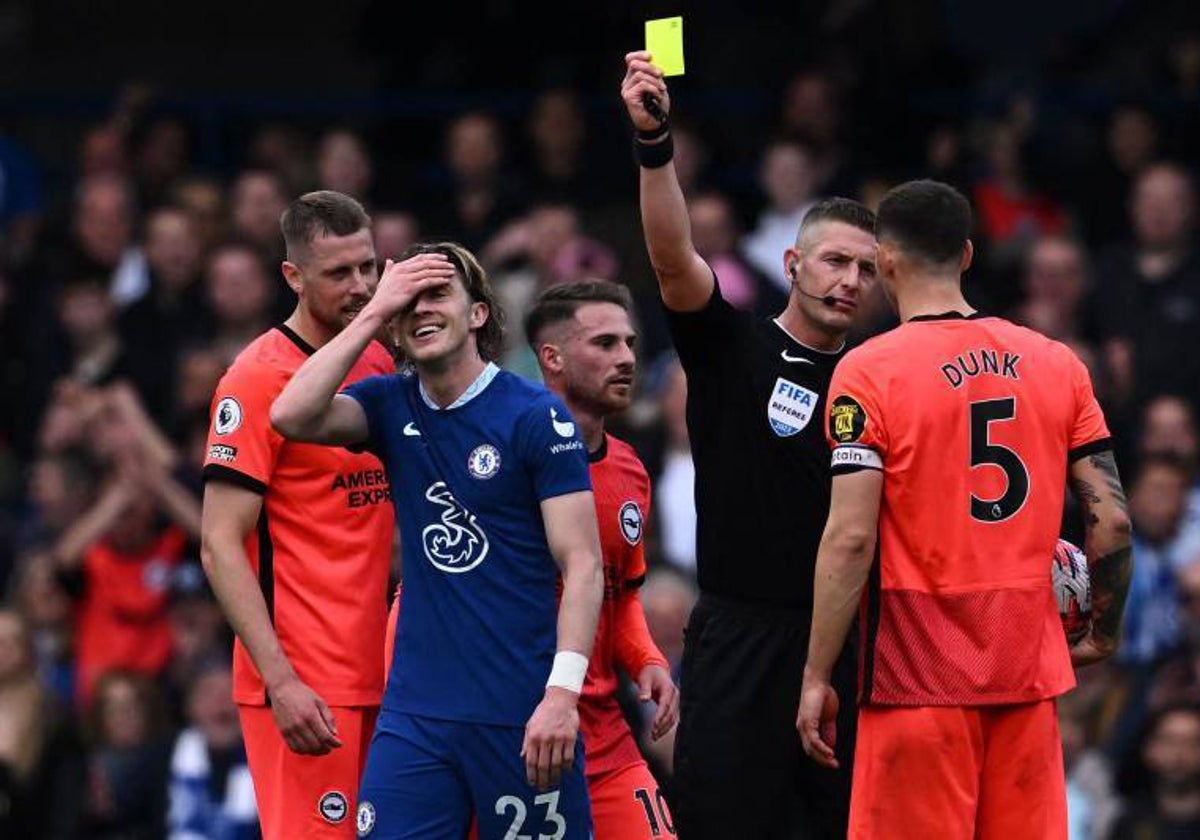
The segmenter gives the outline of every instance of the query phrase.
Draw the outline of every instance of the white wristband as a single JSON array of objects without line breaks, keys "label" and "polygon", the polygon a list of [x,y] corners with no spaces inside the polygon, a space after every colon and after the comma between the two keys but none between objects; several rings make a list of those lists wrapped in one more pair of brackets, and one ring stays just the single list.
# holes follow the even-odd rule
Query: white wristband
[{"label": "white wristband", "polygon": [[547,687],[559,687],[577,693],[581,693],[589,662],[589,658],[573,651],[559,651],[555,654],[552,671],[546,683]]}]

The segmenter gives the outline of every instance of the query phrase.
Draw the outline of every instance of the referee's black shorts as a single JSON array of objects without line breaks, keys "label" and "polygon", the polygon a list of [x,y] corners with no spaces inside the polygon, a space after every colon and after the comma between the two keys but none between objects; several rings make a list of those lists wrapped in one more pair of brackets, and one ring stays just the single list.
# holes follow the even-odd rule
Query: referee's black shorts
[{"label": "referee's black shorts", "polygon": [[841,767],[835,771],[820,767],[804,754],[795,724],[811,619],[807,612],[746,603],[702,594],[688,623],[681,675],[681,717],[676,736],[671,804],[679,840],[795,840],[799,838],[845,838],[847,827],[855,722],[855,671],[854,644],[848,643],[832,677],[841,702],[838,720],[836,751]]}]

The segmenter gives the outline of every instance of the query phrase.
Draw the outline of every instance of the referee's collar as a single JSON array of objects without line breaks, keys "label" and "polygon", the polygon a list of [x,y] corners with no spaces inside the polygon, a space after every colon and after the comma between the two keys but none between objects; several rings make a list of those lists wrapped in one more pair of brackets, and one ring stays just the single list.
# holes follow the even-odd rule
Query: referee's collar
[{"label": "referee's collar", "polygon": [[816,353],[828,356],[836,356],[842,353],[846,347],[845,339],[836,350],[826,350],[813,347],[800,340],[787,329],[782,323],[778,316],[770,320],[793,342],[806,350]]}]

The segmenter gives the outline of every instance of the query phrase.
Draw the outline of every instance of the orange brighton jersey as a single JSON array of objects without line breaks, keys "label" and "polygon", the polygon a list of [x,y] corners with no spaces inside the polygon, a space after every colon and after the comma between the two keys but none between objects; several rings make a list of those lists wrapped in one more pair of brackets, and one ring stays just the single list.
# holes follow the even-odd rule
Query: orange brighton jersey
[{"label": "orange brighton jersey", "polygon": [[616,699],[619,683],[615,664],[620,664],[636,678],[638,670],[651,662],[666,665],[665,659],[653,657],[639,662],[622,661],[619,633],[623,631],[622,606],[625,601],[635,597],[645,577],[644,532],[650,504],[650,480],[643,465],[631,446],[606,434],[604,447],[592,455],[590,469],[604,565],[605,591],[595,643],[579,704],[581,726],[586,752],[586,770],[589,777],[640,762],[642,758]]},{"label": "orange brighton jersey", "polygon": [[[284,325],[266,332],[243,351],[223,377],[214,396],[204,475],[206,481],[229,481],[264,496],[258,527],[246,539],[246,553],[257,575],[282,649],[300,678],[332,706],[367,706],[380,704],[384,680],[382,661],[388,580],[394,518],[389,486],[381,463],[372,455],[339,448],[288,442],[270,427],[269,406],[314,349]],[[234,651],[234,700],[245,705],[265,703],[263,680],[239,640]],[[373,343],[355,364],[343,385],[369,376],[394,372],[393,361],[381,345]]]},{"label": "orange brighton jersey", "polygon": [[1074,676],[1051,588],[1050,563],[1061,522],[1068,462],[1110,447],[1109,434],[1085,367],[1066,346],[999,318],[953,315],[916,318],[850,352],[836,367],[826,411],[835,474],[862,468],[882,469],[884,478],[879,521],[877,562],[863,597],[860,699],[864,705],[968,705],[1029,702],[1057,696],[1074,686]]}]

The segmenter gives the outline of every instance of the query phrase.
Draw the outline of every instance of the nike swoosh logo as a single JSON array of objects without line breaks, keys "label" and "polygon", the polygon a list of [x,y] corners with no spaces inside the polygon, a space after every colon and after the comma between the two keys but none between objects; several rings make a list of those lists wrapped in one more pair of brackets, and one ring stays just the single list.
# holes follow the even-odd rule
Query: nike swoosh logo
[{"label": "nike swoosh logo", "polygon": [[415,427],[414,423],[410,422],[404,426],[402,431],[405,436],[421,436],[420,431]]},{"label": "nike swoosh logo", "polygon": [[790,355],[786,349],[781,352],[781,358],[785,361],[791,363],[799,363],[816,364],[810,360],[804,357],[794,356]]}]

